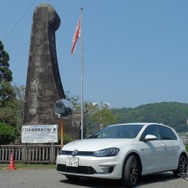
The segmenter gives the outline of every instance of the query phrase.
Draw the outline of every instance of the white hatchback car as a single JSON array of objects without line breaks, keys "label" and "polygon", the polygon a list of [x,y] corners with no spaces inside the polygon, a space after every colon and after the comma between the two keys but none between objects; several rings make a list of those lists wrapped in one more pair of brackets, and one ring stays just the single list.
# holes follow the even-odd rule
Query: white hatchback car
[{"label": "white hatchback car", "polygon": [[176,176],[187,173],[188,163],[188,158],[185,146],[175,130],[168,126],[156,123],[128,123],[124,124],[110,125],[92,135],[86,139],[71,142],[64,146],[57,157],[56,166],[56,171],[64,175],[70,180],[78,179],[80,177],[89,177],[111,179],[121,179],[123,184],[130,187],[134,186],[137,183],[139,176],[159,172],[168,171],[172,171]]}]

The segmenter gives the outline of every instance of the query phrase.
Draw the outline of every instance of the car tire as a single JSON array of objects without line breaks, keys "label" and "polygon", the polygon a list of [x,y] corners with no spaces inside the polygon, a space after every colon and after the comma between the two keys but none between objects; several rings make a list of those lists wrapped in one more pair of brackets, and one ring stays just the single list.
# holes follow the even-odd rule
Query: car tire
[{"label": "car tire", "polygon": [[70,181],[75,181],[79,180],[79,177],[77,176],[69,175],[65,175],[66,178]]},{"label": "car tire", "polygon": [[182,154],[179,159],[179,162],[177,170],[173,171],[173,172],[176,177],[180,177],[182,175],[187,174],[188,170],[188,165],[187,156],[186,158],[185,154]]},{"label": "car tire", "polygon": [[130,187],[132,187],[136,185],[138,181],[139,175],[139,161],[135,155],[130,155],[132,156],[129,156],[124,165],[123,173],[122,177],[122,181],[123,185]]}]

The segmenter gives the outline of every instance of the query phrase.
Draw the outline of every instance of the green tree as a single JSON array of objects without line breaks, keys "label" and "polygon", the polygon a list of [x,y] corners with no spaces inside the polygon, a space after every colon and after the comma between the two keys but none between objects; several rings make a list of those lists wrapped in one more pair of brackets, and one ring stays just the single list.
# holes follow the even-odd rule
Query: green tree
[{"label": "green tree", "polygon": [[[12,77],[12,73],[10,69],[9,68],[9,57],[8,53],[4,50],[4,46],[2,42],[0,40],[0,123],[6,123],[2,125],[5,126],[7,125],[15,127],[17,124],[16,112],[17,110],[17,102],[16,95],[14,91],[14,89],[11,84],[13,78]],[[7,140],[9,140],[8,138],[7,136]]]},{"label": "green tree", "polygon": [[[108,103],[105,103],[101,102],[100,104],[96,104],[89,101],[84,101],[83,107],[84,115],[84,137],[86,137],[92,133],[110,124],[116,123],[119,117],[118,114],[113,114]],[[71,96],[69,91],[67,91],[66,94],[66,99],[70,101],[73,105],[74,106],[74,110],[80,110],[81,108],[81,104],[79,96]]]},{"label": "green tree", "polygon": [[85,108],[87,113],[85,113],[85,124],[86,130],[85,128],[86,133],[86,137],[87,136],[92,133],[110,124],[116,123],[118,119],[118,115],[117,114],[113,114],[111,108],[110,110],[110,106],[106,103],[101,102],[100,104],[94,104],[90,102],[89,103],[85,103]]},{"label": "green tree", "polygon": [[8,53],[4,50],[4,47],[1,41],[0,42],[0,108],[7,107],[12,107],[12,102],[14,101],[15,97],[14,91],[12,85],[11,87],[11,82],[13,78],[12,77],[12,73],[10,69],[9,68],[9,57]]},{"label": "green tree", "polygon": [[4,107],[8,105],[8,107],[14,98],[13,89],[10,84],[13,78],[12,77],[12,73],[10,69],[9,68],[9,57],[8,53],[4,50],[4,46],[0,40],[0,107]]},{"label": "green tree", "polygon": [[80,104],[81,106],[80,101],[80,100],[79,96],[72,96],[70,95],[70,91],[66,91],[65,93],[66,97],[66,99],[72,103],[74,107],[75,110],[80,110]]},{"label": "green tree", "polygon": [[[25,86],[21,85],[21,86],[14,85],[14,87],[13,85],[14,91],[16,95],[16,114],[14,114],[16,119],[16,128],[18,135],[18,137],[20,137],[21,133],[21,128],[23,124],[24,112],[24,106],[25,90]],[[17,139],[21,139],[22,138],[17,138]]]}]

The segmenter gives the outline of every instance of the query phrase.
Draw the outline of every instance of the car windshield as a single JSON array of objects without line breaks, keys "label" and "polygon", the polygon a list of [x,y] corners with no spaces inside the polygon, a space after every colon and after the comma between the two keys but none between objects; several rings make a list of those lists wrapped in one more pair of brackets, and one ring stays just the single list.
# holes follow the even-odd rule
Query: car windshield
[{"label": "car windshield", "polygon": [[144,125],[137,124],[131,125],[125,124],[127,125],[118,125],[105,127],[105,128],[95,133],[88,137],[88,139],[95,138],[120,138],[131,139],[136,138],[136,137],[143,126]]}]

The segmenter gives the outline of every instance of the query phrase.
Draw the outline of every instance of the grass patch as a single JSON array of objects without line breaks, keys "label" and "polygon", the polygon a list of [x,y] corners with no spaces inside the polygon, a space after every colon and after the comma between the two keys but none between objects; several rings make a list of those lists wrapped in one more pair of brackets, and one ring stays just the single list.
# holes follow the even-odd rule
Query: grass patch
[{"label": "grass patch", "polygon": [[188,153],[188,144],[185,145],[187,151]]},{"label": "grass patch", "polygon": [[[56,168],[55,164],[27,164],[15,163],[16,169],[54,169]],[[7,169],[9,166],[9,164],[0,164],[0,170]]]}]

